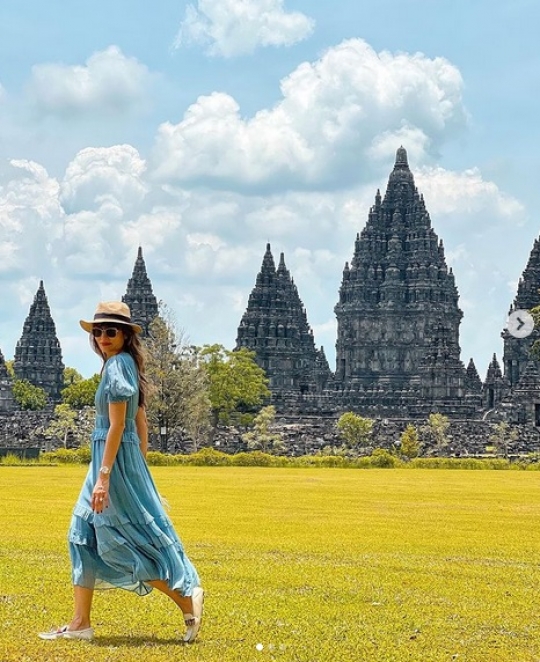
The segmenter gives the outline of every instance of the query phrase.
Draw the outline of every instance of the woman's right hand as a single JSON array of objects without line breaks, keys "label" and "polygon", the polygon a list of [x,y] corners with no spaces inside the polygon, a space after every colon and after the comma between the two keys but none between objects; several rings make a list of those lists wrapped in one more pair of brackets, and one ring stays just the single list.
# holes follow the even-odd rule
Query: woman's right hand
[{"label": "woman's right hand", "polygon": [[100,514],[109,505],[109,481],[99,477],[93,490],[91,501],[91,507],[94,512]]}]

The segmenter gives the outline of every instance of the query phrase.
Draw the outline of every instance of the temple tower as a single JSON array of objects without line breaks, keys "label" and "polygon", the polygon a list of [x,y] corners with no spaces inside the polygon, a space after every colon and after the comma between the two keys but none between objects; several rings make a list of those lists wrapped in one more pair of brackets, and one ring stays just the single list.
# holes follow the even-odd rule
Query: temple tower
[{"label": "temple tower", "polygon": [[61,398],[61,391],[64,385],[64,367],[60,344],[57,338],[55,324],[52,318],[47,298],[42,281],[41,280],[38,289],[23,327],[22,335],[16,346],[14,362],[14,371],[17,379],[26,380],[39,387],[43,388],[52,402],[58,402]]},{"label": "temple tower", "polygon": [[[503,356],[504,376],[510,387],[515,387],[518,383],[522,374],[530,359],[530,350],[533,343],[540,338],[539,330],[535,329],[532,334],[525,338],[517,338],[511,335],[505,328],[501,334],[504,345]],[[519,281],[517,293],[513,303],[510,307],[509,314],[518,309],[529,310],[540,305],[540,238],[536,238],[525,269]]]},{"label": "temple tower", "polygon": [[338,326],[335,385],[359,405],[380,399],[380,393],[384,393],[388,406],[401,407],[420,398],[424,403],[459,404],[465,394],[465,368],[460,360],[459,329],[462,313],[458,306],[458,293],[452,270],[447,268],[443,244],[436,235],[423,199],[415,185],[413,175],[409,168],[406,150],[402,147],[397,150],[395,163],[384,198],[377,192],[367,223],[356,239],[352,261],[345,264],[338,302],[335,308]]},{"label": "temple tower", "polygon": [[482,382],[476,367],[473,359],[471,358],[467,367],[466,372],[466,376],[465,387],[467,392],[479,394],[482,392]]},{"label": "temple tower", "polygon": [[286,266],[283,253],[276,268],[270,245],[267,245],[261,268],[256,278],[256,283],[250,295],[247,308],[241,320],[237,335],[236,348],[245,347],[255,352],[257,363],[265,370],[270,383],[269,387],[274,395],[289,393],[315,393],[323,390],[330,376],[330,370],[323,350],[315,347],[313,333],[308,323],[305,309],[293,280]]},{"label": "temple tower", "polygon": [[485,409],[490,410],[494,408],[503,398],[507,394],[508,388],[495,353],[494,353],[491,361],[488,367],[486,378],[483,385],[483,404]]},{"label": "temple tower", "polygon": [[121,300],[128,305],[130,309],[132,320],[139,324],[143,329],[143,334],[148,335],[150,323],[158,316],[158,302],[153,292],[151,282],[147,274],[146,267],[143,256],[141,247],[139,247],[132,275],[128,282],[126,293]]}]

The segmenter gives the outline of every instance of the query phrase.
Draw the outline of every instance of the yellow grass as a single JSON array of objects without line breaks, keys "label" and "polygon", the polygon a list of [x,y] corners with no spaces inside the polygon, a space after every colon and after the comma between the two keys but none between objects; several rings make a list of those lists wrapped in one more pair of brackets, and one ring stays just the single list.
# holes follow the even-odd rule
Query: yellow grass
[{"label": "yellow grass", "polygon": [[156,591],[143,599],[119,590],[97,593],[94,606],[95,641],[91,643],[66,641],[42,642],[34,633],[69,620],[71,605],[69,562],[65,540],[71,507],[83,478],[85,467],[35,467],[0,467],[0,573],[0,662],[29,661],[139,662],[189,660],[204,662],[310,662],[397,661],[538,662],[540,658],[540,477],[539,472],[363,470],[178,467],[156,467],[152,470],[161,491],[171,504],[171,517],[202,577],[208,595],[201,639],[191,647],[178,643],[182,631],[180,614]]}]

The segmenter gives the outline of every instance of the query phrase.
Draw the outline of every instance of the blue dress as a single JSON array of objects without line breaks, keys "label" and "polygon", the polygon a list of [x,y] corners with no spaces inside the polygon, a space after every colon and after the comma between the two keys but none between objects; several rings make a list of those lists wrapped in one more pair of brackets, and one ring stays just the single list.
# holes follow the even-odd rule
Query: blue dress
[{"label": "blue dress", "polygon": [[[165,580],[171,589],[179,591],[183,596],[190,596],[194,588],[200,585],[199,578],[180,541],[164,508],[139,446],[140,442],[135,425],[135,418],[138,408],[138,371],[134,360],[129,353],[120,353],[107,360],[96,396],[96,422],[92,437],[92,459],[85,481],[74,509],[68,534],[73,584],[88,588],[123,588],[141,595],[147,595],[153,588],[146,582],[154,580]],[[108,404],[127,400],[126,422],[118,453],[110,474],[109,487],[109,504],[100,515],[91,509],[91,496],[101,467],[107,433],[109,428]]]}]

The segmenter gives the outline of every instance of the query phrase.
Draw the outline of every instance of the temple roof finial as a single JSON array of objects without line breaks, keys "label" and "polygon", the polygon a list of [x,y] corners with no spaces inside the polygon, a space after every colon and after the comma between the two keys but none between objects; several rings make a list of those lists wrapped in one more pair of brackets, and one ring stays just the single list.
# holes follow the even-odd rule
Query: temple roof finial
[{"label": "temple roof finial", "polygon": [[396,153],[395,168],[409,168],[407,153],[404,147],[400,146]]}]

